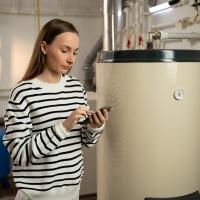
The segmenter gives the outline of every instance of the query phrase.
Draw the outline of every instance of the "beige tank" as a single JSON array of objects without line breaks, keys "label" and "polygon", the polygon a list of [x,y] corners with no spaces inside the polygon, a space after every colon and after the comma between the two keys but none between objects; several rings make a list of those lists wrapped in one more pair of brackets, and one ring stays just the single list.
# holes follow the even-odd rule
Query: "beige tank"
[{"label": "beige tank", "polygon": [[146,62],[115,62],[111,61],[107,58],[101,62],[97,63],[97,107],[111,105],[113,109],[110,114],[105,130],[97,146],[98,188],[98,200],[144,200],[145,197],[174,197],[188,194],[200,189],[200,59],[199,54],[196,62],[189,60],[182,62],[167,58],[166,62],[160,62],[151,60]]}]

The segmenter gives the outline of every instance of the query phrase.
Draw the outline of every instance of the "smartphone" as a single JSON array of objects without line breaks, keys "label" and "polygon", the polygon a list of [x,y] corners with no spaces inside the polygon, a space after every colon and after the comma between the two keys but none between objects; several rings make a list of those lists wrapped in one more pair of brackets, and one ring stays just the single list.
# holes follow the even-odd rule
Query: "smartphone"
[{"label": "smartphone", "polygon": [[[102,113],[103,109],[106,109],[108,113],[109,112],[112,110],[112,106],[104,106],[99,109]],[[89,122],[89,117],[87,117],[83,122],[82,120],[82,124],[88,124]]]},{"label": "smartphone", "polygon": [[108,113],[109,112],[112,110],[112,106],[106,106],[102,107],[98,110],[103,111],[103,109],[106,109]]}]

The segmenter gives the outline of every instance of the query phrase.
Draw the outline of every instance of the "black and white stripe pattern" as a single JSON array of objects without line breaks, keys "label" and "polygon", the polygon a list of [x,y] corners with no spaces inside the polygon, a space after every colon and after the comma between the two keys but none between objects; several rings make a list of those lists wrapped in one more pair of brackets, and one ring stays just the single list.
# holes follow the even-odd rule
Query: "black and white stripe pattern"
[{"label": "black and white stripe pattern", "polygon": [[5,116],[6,134],[4,137],[4,143],[8,150],[13,160],[13,172],[14,180],[18,188],[26,191],[26,193],[30,193],[34,191],[41,191],[58,190],[60,187],[76,185],[80,183],[83,172],[83,160],[81,146],[83,144],[88,147],[95,145],[99,138],[103,130],[89,130],[80,122],[68,133],[66,133],[61,125],[62,120],[66,119],[70,114],[73,111],[80,106],[87,106],[87,99],[85,90],[77,79],[67,76],[63,76],[59,84],[54,87],[48,87],[32,80],[21,82],[14,88],[10,96]]}]

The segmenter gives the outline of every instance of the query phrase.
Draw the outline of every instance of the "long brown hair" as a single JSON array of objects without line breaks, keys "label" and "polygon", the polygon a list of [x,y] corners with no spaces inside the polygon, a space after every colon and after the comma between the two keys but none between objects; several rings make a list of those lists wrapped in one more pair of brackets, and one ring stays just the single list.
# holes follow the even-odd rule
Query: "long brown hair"
[{"label": "long brown hair", "polygon": [[45,55],[42,53],[41,49],[41,45],[44,40],[47,44],[51,44],[51,43],[57,35],[58,35],[64,32],[72,32],[77,34],[78,36],[78,32],[74,25],[66,21],[59,19],[53,19],[45,24],[39,33],[35,43],[31,58],[26,71],[21,81],[33,79],[34,78],[40,74],[41,74],[44,68]]}]

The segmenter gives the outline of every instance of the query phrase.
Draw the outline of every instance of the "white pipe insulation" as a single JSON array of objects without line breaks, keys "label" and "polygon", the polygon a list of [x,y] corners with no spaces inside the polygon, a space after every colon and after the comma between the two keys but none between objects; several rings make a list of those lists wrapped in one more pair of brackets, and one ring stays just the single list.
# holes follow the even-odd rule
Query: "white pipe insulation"
[{"label": "white pipe insulation", "polygon": [[195,16],[193,17],[186,17],[181,19],[176,22],[170,23],[166,24],[168,23],[162,24],[158,24],[154,26],[151,26],[151,30],[157,30],[173,27],[183,27],[185,28],[192,25],[200,23],[200,16]]},{"label": "white pipe insulation", "polygon": [[160,34],[160,38],[159,38],[160,40],[171,39],[200,39],[200,33],[177,33],[179,32],[173,33],[161,31]]}]

